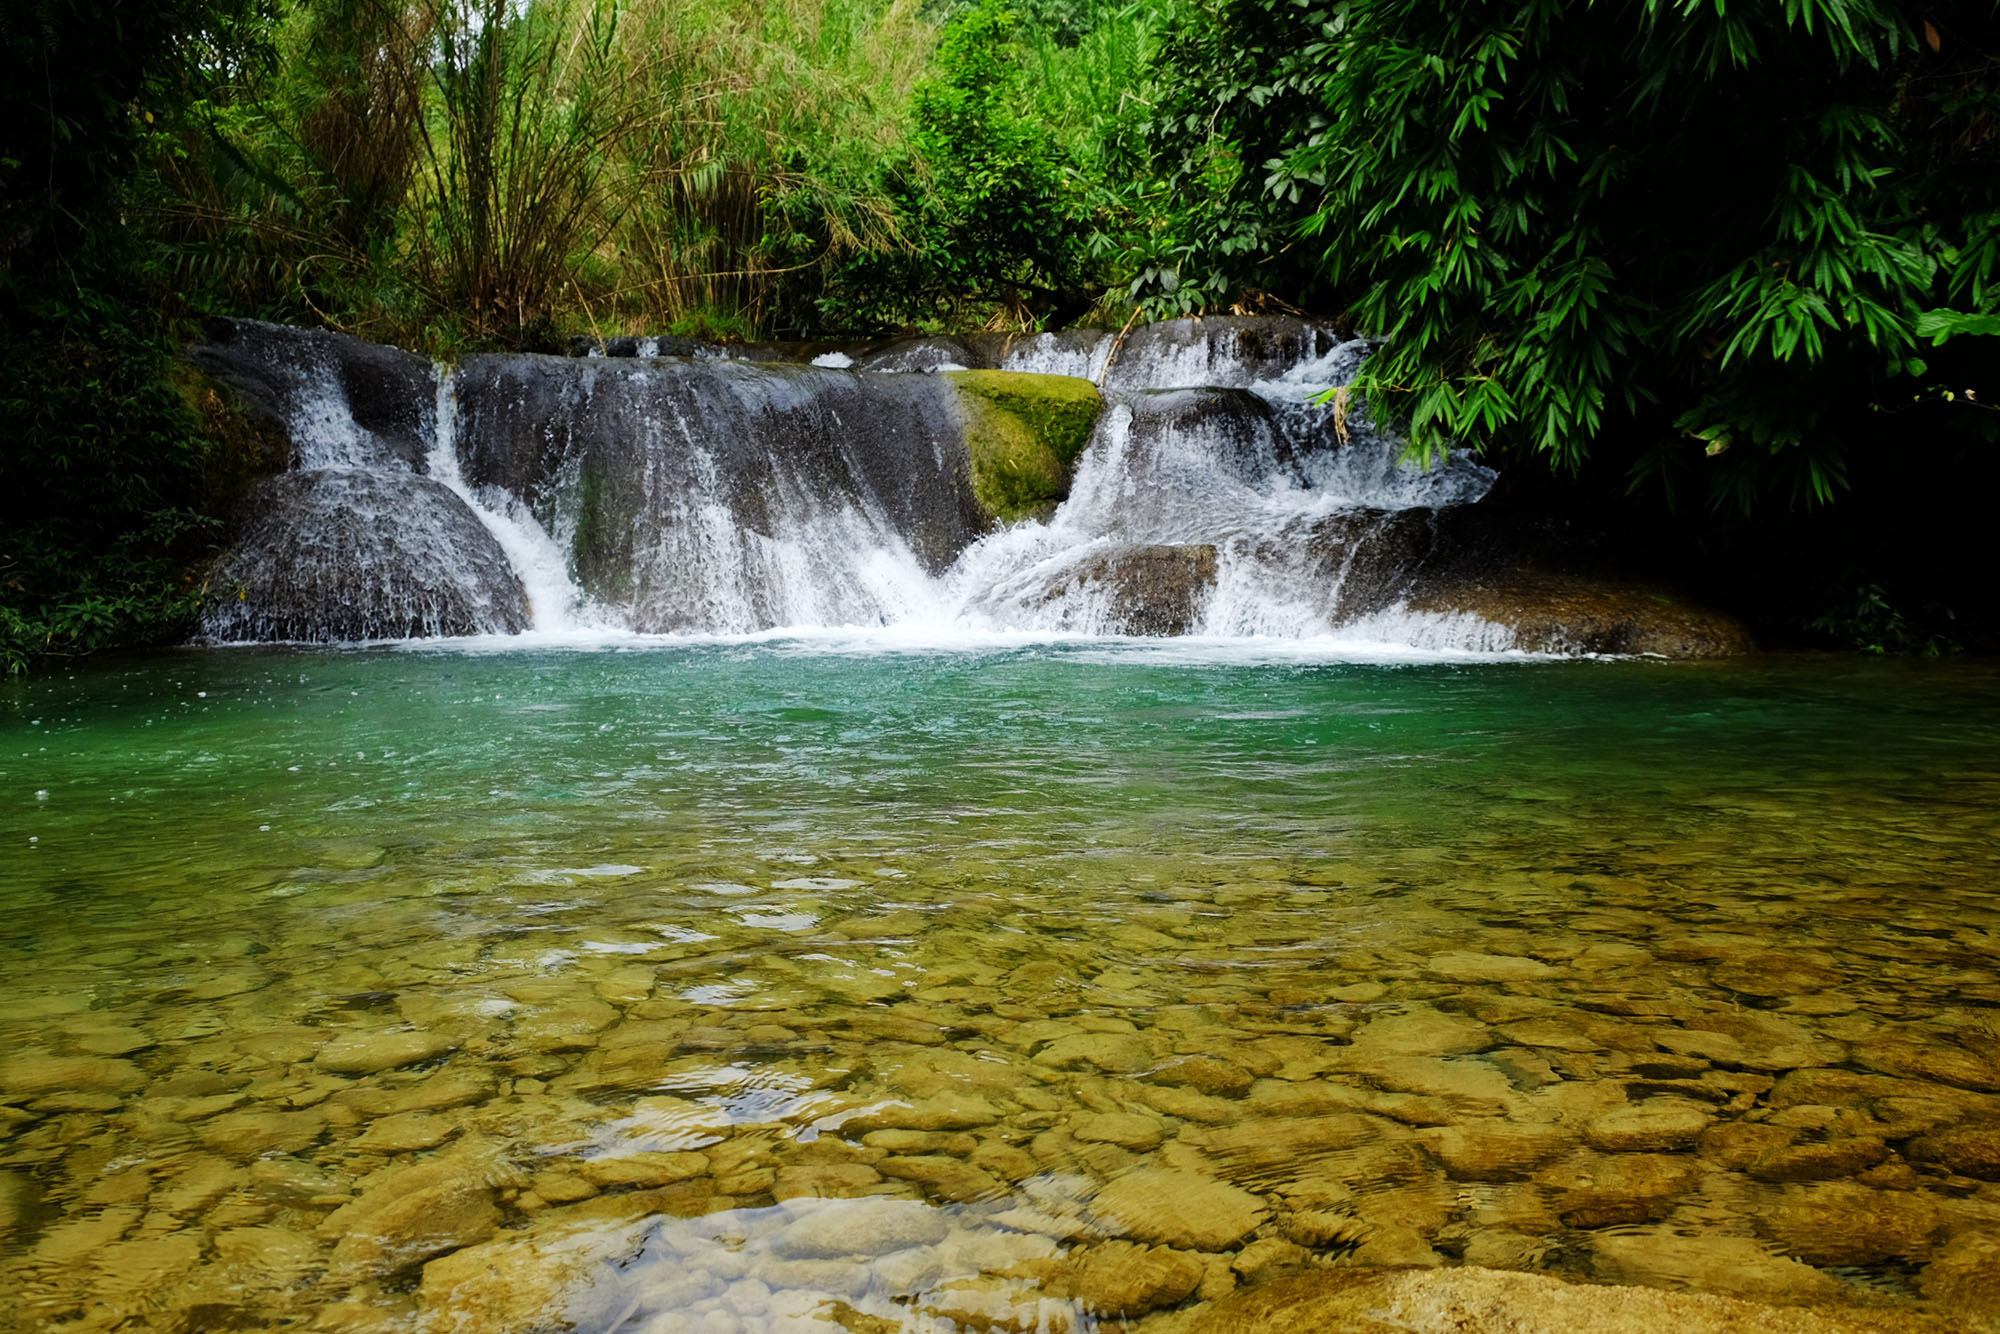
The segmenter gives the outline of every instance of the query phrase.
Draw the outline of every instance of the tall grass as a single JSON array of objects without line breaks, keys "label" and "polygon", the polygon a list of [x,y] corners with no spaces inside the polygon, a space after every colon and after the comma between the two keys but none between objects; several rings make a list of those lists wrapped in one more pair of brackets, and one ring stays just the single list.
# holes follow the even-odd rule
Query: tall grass
[{"label": "tall grass", "polygon": [[630,205],[605,235],[593,269],[616,272],[604,316],[625,327],[783,332],[788,316],[776,306],[785,291],[811,285],[787,280],[830,267],[848,252],[896,245],[896,216],[882,189],[879,164],[905,136],[908,93],[927,65],[936,34],[914,0],[638,0],[634,14],[649,48],[674,52],[648,71],[652,95],[681,109],[624,143],[622,189]]},{"label": "tall grass", "polygon": [[936,35],[914,0],[296,0],[275,24],[270,61],[220,73],[210,96],[157,144],[159,220],[191,287],[226,309],[307,316],[374,334],[430,343],[536,344],[566,332],[689,328],[752,335],[786,331],[787,297],[853,250],[896,246],[896,216],[881,187],[880,161],[904,135],[909,90],[924,69]]},{"label": "tall grass", "polygon": [[519,7],[513,0],[429,0],[438,34],[430,107],[419,123],[423,165],[411,235],[414,273],[436,306],[455,313],[475,340],[511,339],[553,322],[550,300],[578,248],[586,244],[614,206],[604,189],[608,157],[656,111],[643,98],[643,71],[624,59],[618,8],[589,0],[547,0]]}]

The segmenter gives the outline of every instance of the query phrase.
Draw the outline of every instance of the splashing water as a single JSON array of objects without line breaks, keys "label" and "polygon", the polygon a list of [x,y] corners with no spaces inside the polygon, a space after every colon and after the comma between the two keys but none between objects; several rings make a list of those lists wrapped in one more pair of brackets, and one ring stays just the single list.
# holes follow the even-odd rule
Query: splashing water
[{"label": "splashing water", "polygon": [[501,548],[522,585],[527,599],[531,628],[537,632],[558,633],[589,629],[594,622],[585,594],[570,576],[566,555],[523,503],[495,488],[476,490],[466,483],[459,464],[457,438],[459,420],[456,373],[450,366],[438,365],[432,446],[426,460],[431,475],[461,498]]},{"label": "splashing water", "polygon": [[[386,539],[433,551],[431,581],[462,589],[467,609],[405,617],[335,617],[315,634],[309,617],[209,617],[214,638],[338,638],[470,633],[743,635],[845,628],[937,637],[998,634],[1379,640],[1420,650],[1506,651],[1508,632],[1476,617],[1411,612],[1404,604],[1413,578],[1439,549],[1437,514],[1481,499],[1495,474],[1462,456],[1427,470],[1402,461],[1402,443],[1354,408],[1339,421],[1323,399],[1351,379],[1368,346],[1304,326],[1280,340],[1221,323],[1208,333],[1156,326],[1126,344],[1110,335],[1044,335],[1007,342],[998,363],[1011,371],[1089,375],[1103,383],[1106,404],[1061,505],[1050,515],[989,530],[971,493],[961,407],[939,370],[947,349],[925,345],[869,355],[904,372],[858,370],[847,353],[821,354],[813,365],[649,356],[618,358],[472,357],[459,367],[422,367],[435,396],[423,413],[429,449],[415,460],[376,449],[347,399],[356,377],[333,342],[312,343],[294,374],[288,414],[303,470],[348,469],[429,481],[458,501],[464,517],[390,516]],[[283,602],[294,565],[284,546],[313,546],[319,532],[270,532],[240,582]],[[356,565],[364,587],[320,592],[312,601],[371,605],[393,574],[393,550]],[[335,542],[314,585],[337,585],[348,550]],[[462,545],[496,554],[455,568],[449,554]],[[463,540],[466,519],[483,531],[481,542]]]}]

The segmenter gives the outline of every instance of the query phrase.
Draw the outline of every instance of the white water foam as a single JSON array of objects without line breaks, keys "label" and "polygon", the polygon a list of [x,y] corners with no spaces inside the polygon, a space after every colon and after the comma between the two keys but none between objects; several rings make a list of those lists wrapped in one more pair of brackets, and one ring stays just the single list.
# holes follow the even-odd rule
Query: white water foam
[{"label": "white water foam", "polygon": [[495,488],[474,489],[463,478],[457,451],[458,413],[455,370],[442,364],[437,368],[437,389],[432,444],[425,461],[430,475],[458,495],[503,550],[527,596],[532,628],[537,633],[558,634],[587,630],[595,623],[582,590],[570,576],[567,556],[521,501]]},{"label": "white water foam", "polygon": [[[1090,651],[1155,661],[1429,661],[1516,656],[1511,632],[1477,617],[1411,610],[1397,595],[1432,547],[1431,509],[1480,499],[1495,475],[1467,458],[1428,471],[1402,462],[1399,442],[1352,413],[1339,439],[1323,393],[1351,379],[1368,346],[1352,340],[1246,389],[1113,390],[1064,501],[1048,518],[1009,524],[973,542],[943,571],[928,571],[879,495],[849,434],[809,435],[839,426],[841,409],[821,379],[743,366],[702,382],[701,393],[669,392],[673,367],[631,369],[638,465],[613,484],[640,488],[641,524],[616,529],[620,567],[629,556],[631,606],[592,602],[574,565],[584,518],[586,454],[574,453],[551,480],[540,518],[508,490],[470,485],[460,468],[458,374],[439,366],[427,468],[493,538],[527,595],[528,634],[452,641],[459,648],[611,648],[677,644],[754,644],[796,653]],[[312,466],[353,465],[369,445],[331,376],[304,400],[293,431]],[[1024,339],[1007,358],[1010,369],[1101,373],[1112,341]],[[1151,384],[1208,373],[1219,355],[1207,342],[1145,346],[1123,374]],[[762,424],[788,412],[810,434],[762,446]],[[746,514],[743,451],[766,449]]]}]

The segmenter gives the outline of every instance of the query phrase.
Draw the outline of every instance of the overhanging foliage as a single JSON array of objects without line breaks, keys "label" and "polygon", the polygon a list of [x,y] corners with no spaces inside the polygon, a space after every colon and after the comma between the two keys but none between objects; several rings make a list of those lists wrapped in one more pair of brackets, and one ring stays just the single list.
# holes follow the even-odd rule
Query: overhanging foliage
[{"label": "overhanging foliage", "polygon": [[1167,175],[1194,190],[1177,285],[1211,299],[1259,285],[1345,309],[1385,341],[1359,386],[1376,408],[1407,423],[1415,451],[1429,456],[1458,443],[1543,457],[1564,470],[1610,454],[1640,483],[1698,481],[1714,503],[1747,509],[1756,499],[1829,500],[1844,486],[1857,453],[1920,435],[1933,453],[2000,440],[1992,330],[2000,298],[2000,32],[1993,3],[1912,4],[1881,0],[1639,0],[1581,5],[1545,0],[1460,5],[1421,0],[1213,0],[1186,13],[1164,52],[1163,84],[1178,89],[1152,129]]}]

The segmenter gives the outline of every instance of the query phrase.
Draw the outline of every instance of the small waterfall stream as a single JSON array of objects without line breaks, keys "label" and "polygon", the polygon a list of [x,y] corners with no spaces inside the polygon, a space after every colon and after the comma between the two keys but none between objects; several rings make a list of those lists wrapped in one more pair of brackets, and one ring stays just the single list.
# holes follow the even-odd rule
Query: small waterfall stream
[{"label": "small waterfall stream", "polygon": [[[216,640],[359,640],[471,634],[737,634],[841,628],[947,638],[996,633],[1360,639],[1427,649],[1506,650],[1511,634],[1478,617],[1407,608],[1413,583],[1441,549],[1440,516],[1481,499],[1495,474],[1463,458],[1428,471],[1401,462],[1401,443],[1353,411],[1340,426],[1319,397],[1351,379],[1368,346],[1299,321],[1214,321],[1149,327],[1128,340],[1103,333],[931,339],[776,361],[768,348],[655,358],[640,344],[610,356],[474,355],[452,368],[330,334],[240,322],[224,342],[196,354],[289,432],[296,467],[267,483],[255,517],[212,581],[205,633]],[[975,496],[967,408],[950,372],[969,366],[1098,380],[1104,405],[1060,503],[1041,517],[996,525]]]},{"label": "small waterfall stream", "polygon": [[567,556],[522,502],[494,487],[476,491],[463,478],[458,455],[457,373],[453,366],[438,364],[432,445],[424,460],[430,474],[459,497],[501,548],[525,595],[529,628],[537,632],[559,634],[596,627],[586,610],[586,596],[569,573]]}]

